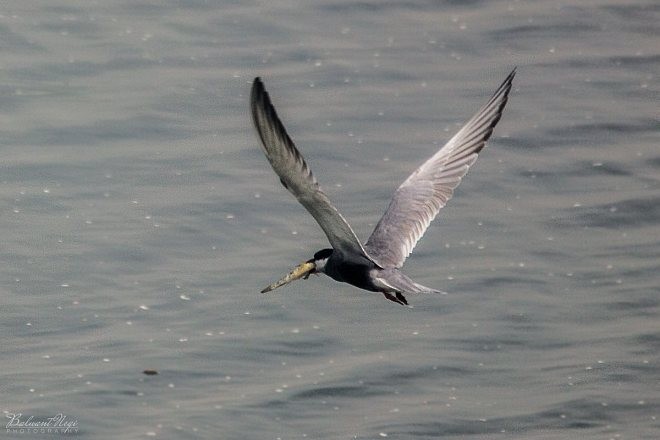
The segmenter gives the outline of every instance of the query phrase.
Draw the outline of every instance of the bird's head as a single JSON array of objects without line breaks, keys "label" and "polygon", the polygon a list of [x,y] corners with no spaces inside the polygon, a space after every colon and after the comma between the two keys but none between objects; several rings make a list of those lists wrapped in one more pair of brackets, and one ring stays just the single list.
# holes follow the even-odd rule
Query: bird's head
[{"label": "bird's head", "polygon": [[321,273],[325,272],[325,267],[328,260],[333,253],[333,249],[322,249],[314,254],[314,257],[300,264],[285,276],[278,281],[268,286],[261,291],[261,293],[266,293],[301,278],[307,279],[312,273]]}]

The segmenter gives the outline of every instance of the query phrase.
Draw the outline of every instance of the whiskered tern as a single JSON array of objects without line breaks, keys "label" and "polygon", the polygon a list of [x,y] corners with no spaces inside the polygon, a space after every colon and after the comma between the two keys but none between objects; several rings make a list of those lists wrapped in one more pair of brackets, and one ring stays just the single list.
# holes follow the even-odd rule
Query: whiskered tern
[{"label": "whiskered tern", "polygon": [[362,289],[381,293],[389,300],[404,305],[408,304],[405,294],[442,292],[416,283],[399,270],[434,218],[452,196],[453,192],[476,159],[502,115],[516,70],[514,69],[489,100],[444,146],[410,175],[396,190],[386,211],[366,243],[362,244],[350,226],[321,189],[305,160],[287,133],[260,78],[254,78],[250,98],[251,114],[265,154],[284,187],[291,192],[320,225],[332,247],[316,252],[312,258],[302,263],[280,280],[263,289],[262,294],[301,278],[307,279],[310,274],[323,273],[340,282],[345,282]]}]

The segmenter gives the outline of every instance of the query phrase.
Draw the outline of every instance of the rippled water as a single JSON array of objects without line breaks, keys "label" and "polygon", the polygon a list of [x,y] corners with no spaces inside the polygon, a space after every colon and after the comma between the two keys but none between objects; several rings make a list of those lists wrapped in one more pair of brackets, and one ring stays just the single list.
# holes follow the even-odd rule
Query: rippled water
[{"label": "rippled water", "polygon": [[[78,434],[84,438],[361,439],[391,438],[660,439],[660,276],[660,115],[659,110],[660,6],[652,1],[530,2],[526,1],[278,2],[136,1],[9,1],[0,5],[0,161],[1,230],[0,409],[41,418],[61,413],[78,422]],[[327,244],[319,228],[277,181],[256,143],[246,104],[252,77],[262,75],[286,124],[324,187],[364,240],[378,220],[396,186],[447,139],[486,100],[515,64],[519,69],[509,105],[487,149],[407,262],[406,272],[420,283],[451,292],[446,296],[411,296],[412,310],[326,278],[301,281],[267,296],[257,291]],[[42,434],[9,432],[11,437],[34,438]],[[142,374],[148,368],[159,370],[155,377]]]}]

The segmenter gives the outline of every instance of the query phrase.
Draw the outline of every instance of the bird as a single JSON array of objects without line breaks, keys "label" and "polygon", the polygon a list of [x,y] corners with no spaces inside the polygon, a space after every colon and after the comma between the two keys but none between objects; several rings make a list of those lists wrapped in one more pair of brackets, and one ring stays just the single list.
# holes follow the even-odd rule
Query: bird
[{"label": "bird", "polygon": [[250,96],[251,116],[264,153],[282,184],[314,218],[325,234],[331,246],[316,252],[312,258],[298,265],[284,277],[260,291],[266,293],[301,278],[308,279],[311,274],[324,274],[337,281],[347,283],[364,290],[383,293],[384,298],[408,307],[407,294],[445,293],[415,282],[401,271],[402,266],[435,217],[450,199],[455,189],[475,161],[501,118],[516,72],[515,67],[488,101],[475,113],[449,141],[410,175],[396,190],[384,214],[365,244],[360,241],[349,224],[321,188],[306,161],[288,134],[280,119],[260,77],[253,79]]}]

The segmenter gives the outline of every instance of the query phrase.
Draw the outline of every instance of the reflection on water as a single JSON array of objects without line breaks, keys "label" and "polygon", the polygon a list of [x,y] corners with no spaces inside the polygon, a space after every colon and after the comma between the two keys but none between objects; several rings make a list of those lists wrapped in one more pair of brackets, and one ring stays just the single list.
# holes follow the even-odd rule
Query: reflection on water
[{"label": "reflection on water", "polygon": [[[2,365],[0,376],[3,412],[42,417],[61,413],[79,422],[81,435],[98,438],[156,436],[168,438],[396,438],[484,436],[490,438],[656,438],[660,436],[658,297],[659,210],[658,95],[657,5],[640,1],[618,5],[596,0],[573,5],[515,2],[349,2],[338,0],[311,4],[133,3],[10,2],[0,7],[0,98],[2,229]],[[326,190],[362,238],[366,238],[384,210],[394,189],[478,108],[515,64],[520,68],[510,103],[491,143],[405,265],[406,272],[420,283],[451,292],[448,296],[413,296],[411,310],[319,276],[265,296],[258,289],[326,245],[320,229],[278,182],[259,149],[248,117],[247,98],[251,79],[259,74],[268,82],[282,118]]]}]

